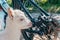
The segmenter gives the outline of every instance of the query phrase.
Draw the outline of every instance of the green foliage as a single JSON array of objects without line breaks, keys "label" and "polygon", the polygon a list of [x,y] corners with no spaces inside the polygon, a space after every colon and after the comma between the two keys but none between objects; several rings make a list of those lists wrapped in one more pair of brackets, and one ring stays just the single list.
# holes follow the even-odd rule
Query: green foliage
[{"label": "green foliage", "polygon": [[7,3],[10,4],[12,3],[12,0],[7,0]]},{"label": "green foliage", "polygon": [[12,0],[6,0],[9,5],[12,6]]},{"label": "green foliage", "polygon": [[60,4],[60,0],[48,0],[49,3],[54,4]]},{"label": "green foliage", "polygon": [[[59,12],[60,14],[60,0],[35,0],[35,2],[45,10],[49,12]],[[29,4],[28,3],[30,2],[26,3],[26,7],[27,5],[28,9],[33,10],[35,9]],[[7,2],[11,7],[12,5],[12,0],[7,0]],[[26,0],[23,1],[26,2]]]},{"label": "green foliage", "polygon": [[41,3],[44,4],[49,0],[40,0]]},{"label": "green foliage", "polygon": [[45,10],[48,12],[52,12],[57,13],[55,12],[60,13],[60,0],[35,0],[37,3],[39,5]]}]

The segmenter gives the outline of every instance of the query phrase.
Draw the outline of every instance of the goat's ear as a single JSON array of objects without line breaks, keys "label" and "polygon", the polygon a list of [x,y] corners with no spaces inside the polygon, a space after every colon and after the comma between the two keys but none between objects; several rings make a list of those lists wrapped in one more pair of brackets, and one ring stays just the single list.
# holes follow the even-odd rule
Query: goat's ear
[{"label": "goat's ear", "polygon": [[8,15],[12,20],[13,18],[13,9],[12,8],[8,8]]}]

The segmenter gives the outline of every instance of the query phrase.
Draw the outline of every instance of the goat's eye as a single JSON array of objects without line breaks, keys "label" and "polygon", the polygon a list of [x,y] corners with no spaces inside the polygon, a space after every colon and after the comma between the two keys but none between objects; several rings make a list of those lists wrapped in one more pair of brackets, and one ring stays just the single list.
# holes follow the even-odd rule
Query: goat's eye
[{"label": "goat's eye", "polygon": [[25,19],[20,19],[20,21],[23,21]]}]

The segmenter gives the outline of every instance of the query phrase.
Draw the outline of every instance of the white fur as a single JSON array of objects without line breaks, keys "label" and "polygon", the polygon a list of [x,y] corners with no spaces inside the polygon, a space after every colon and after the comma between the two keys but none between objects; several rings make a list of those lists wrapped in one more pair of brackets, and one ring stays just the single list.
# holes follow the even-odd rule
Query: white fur
[{"label": "white fur", "polygon": [[[32,25],[29,25],[29,23],[32,22],[25,16],[24,12],[20,11],[20,10],[13,10],[12,16],[13,15],[13,19],[12,19],[8,16],[6,21],[7,23],[6,23],[6,27],[2,34],[0,34],[0,40],[20,40],[20,38],[22,34],[21,34],[21,29],[26,29],[32,26]],[[20,19],[25,19],[23,21],[20,21]],[[28,26],[29,25],[29,26]]]}]

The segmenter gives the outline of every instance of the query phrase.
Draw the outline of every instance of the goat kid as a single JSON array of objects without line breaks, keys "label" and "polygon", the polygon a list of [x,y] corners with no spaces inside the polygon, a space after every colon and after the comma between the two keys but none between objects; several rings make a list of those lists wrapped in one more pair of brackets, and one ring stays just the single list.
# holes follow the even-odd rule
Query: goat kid
[{"label": "goat kid", "polygon": [[17,9],[16,10],[10,9],[8,11],[8,16],[6,20],[6,26],[5,31],[4,29],[2,33],[0,33],[0,40],[20,40],[22,34],[21,33],[21,29],[26,29],[31,27],[32,25],[31,21],[25,16],[24,12],[21,11]]}]

